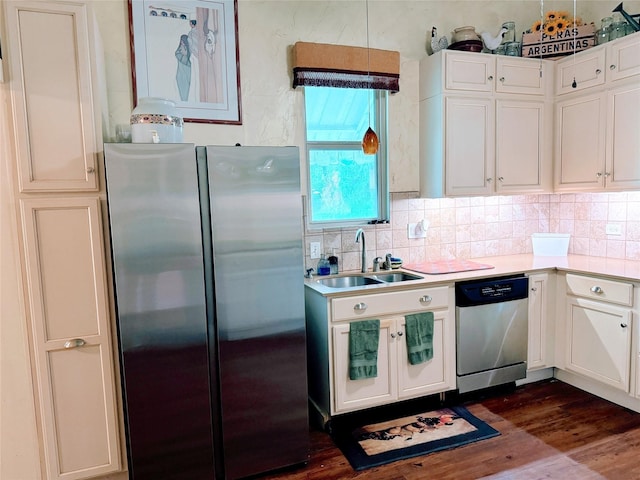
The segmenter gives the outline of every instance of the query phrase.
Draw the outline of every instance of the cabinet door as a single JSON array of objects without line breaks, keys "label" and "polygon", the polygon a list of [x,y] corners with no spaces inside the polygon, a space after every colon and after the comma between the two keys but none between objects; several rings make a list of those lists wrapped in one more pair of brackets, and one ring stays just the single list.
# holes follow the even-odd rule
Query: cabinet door
[{"label": "cabinet door", "polygon": [[638,33],[631,36],[620,39],[607,45],[609,49],[608,53],[607,70],[607,79],[613,81],[640,74],[640,34]]},{"label": "cabinet door", "polygon": [[24,232],[27,283],[41,421],[43,432],[47,478],[83,479],[120,470],[120,462],[114,379],[99,201],[97,197],[27,199],[20,201]]},{"label": "cabinet door", "polygon": [[395,360],[395,355],[391,355],[391,348],[395,349],[395,345],[392,345],[392,335],[396,337],[395,320],[391,319],[381,320],[379,345],[377,363],[378,374],[375,378],[355,380],[349,380],[349,324],[344,324],[333,327],[333,388],[335,404],[335,412],[339,413],[389,403],[397,398],[397,378]]},{"label": "cabinet door", "polygon": [[566,369],[586,376],[629,393],[631,350],[631,324],[632,318],[631,309],[623,308],[579,298],[567,297],[567,308]]},{"label": "cabinet door", "polygon": [[449,90],[458,90],[478,92],[493,92],[494,86],[495,57],[491,55],[478,55],[474,53],[464,52],[456,52],[446,51],[445,68],[445,87]]},{"label": "cabinet door", "polygon": [[484,195],[491,194],[493,190],[495,145],[494,141],[495,123],[494,101],[488,98],[447,97],[445,101],[445,130],[446,194],[451,196],[466,195]]},{"label": "cabinet door", "polygon": [[[605,80],[605,48],[596,48],[594,49],[581,52],[578,56],[571,55],[557,61],[556,66],[556,87],[555,91],[556,95],[571,93],[591,87],[604,84]],[[575,80],[575,86],[573,86]]]},{"label": "cabinet door", "polygon": [[548,348],[547,341],[547,315],[545,310],[548,302],[548,274],[538,274],[529,276],[528,341],[527,370],[533,370],[546,367],[552,365],[548,362],[547,355]]},{"label": "cabinet door", "polygon": [[543,174],[549,174],[544,146],[546,122],[544,101],[526,101],[496,100],[496,192],[505,193],[540,191],[544,189]]},{"label": "cabinet door", "polygon": [[517,57],[501,56],[497,58],[496,69],[496,92],[503,93],[544,95],[545,89],[546,75],[550,74],[547,61],[538,62]]},{"label": "cabinet door", "polygon": [[8,49],[4,52],[9,61],[18,164],[20,191],[96,191],[98,187],[96,171],[98,146],[94,115],[88,18],[86,2],[23,1],[4,2],[8,35]]},{"label": "cabinet door", "polygon": [[[605,174],[605,181],[607,188],[620,189],[640,189],[640,170],[638,166],[640,158],[640,77],[639,81],[627,86],[617,88],[608,92],[608,120],[606,125],[610,127],[607,133],[607,150]],[[640,45],[636,45],[636,49],[640,52]]]},{"label": "cabinet door", "polygon": [[556,122],[555,187],[557,191],[572,190],[601,189],[604,185],[605,129],[605,99],[603,95],[596,94],[561,102],[556,105]]},{"label": "cabinet door", "polygon": [[397,320],[397,336],[393,339],[397,346],[398,384],[398,398],[408,398],[440,392],[455,388],[455,370],[452,349],[455,341],[451,332],[454,321],[451,317],[449,310],[434,311],[433,358],[426,362],[412,366],[408,360],[405,329],[406,322],[403,316]]}]

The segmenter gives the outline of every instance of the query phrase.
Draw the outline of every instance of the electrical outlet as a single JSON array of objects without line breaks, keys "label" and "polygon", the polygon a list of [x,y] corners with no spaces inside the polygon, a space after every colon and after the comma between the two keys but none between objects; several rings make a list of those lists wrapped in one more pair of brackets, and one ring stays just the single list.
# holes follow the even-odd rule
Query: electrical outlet
[{"label": "electrical outlet", "polygon": [[310,242],[310,258],[313,259],[319,259],[320,257],[320,252],[321,246],[320,242]]},{"label": "electrical outlet", "polygon": [[609,235],[618,235],[616,236],[622,235],[622,228],[620,224],[606,224],[606,234]]},{"label": "electrical outlet", "polygon": [[407,235],[409,239],[418,238],[426,238],[427,234],[427,230],[430,223],[426,220],[422,220],[421,222],[413,223],[409,223],[407,226]]}]

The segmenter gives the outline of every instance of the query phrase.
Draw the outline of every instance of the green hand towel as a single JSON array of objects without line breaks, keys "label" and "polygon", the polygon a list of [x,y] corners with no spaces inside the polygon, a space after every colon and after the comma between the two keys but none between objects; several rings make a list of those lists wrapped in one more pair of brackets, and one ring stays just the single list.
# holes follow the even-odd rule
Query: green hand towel
[{"label": "green hand towel", "polygon": [[405,328],[406,332],[406,341],[409,364],[414,365],[419,364],[427,361],[433,358],[433,340],[434,318],[433,312],[424,312],[405,316],[406,324]]},{"label": "green hand towel", "polygon": [[349,379],[356,380],[377,377],[377,358],[380,329],[380,320],[365,320],[350,323],[349,340]]}]

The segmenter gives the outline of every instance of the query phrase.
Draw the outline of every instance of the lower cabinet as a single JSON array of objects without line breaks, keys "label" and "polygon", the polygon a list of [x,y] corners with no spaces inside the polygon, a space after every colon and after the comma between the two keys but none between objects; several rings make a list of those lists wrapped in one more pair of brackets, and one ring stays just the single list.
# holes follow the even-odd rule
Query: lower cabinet
[{"label": "lower cabinet", "polygon": [[448,324],[452,324],[448,310],[434,312],[433,358],[426,362],[415,365],[409,364],[406,343],[404,316],[381,319],[378,359],[378,377],[369,379],[349,380],[349,323],[333,327],[333,355],[335,398],[335,411],[341,412],[378,405],[404,399],[441,392],[455,387],[450,384],[445,366],[449,363],[445,356],[451,349],[446,342],[452,340],[447,331]]},{"label": "lower cabinet", "polygon": [[[456,389],[455,364],[455,327],[453,285],[435,287],[397,290],[381,293],[383,289],[378,289],[371,293],[348,296],[327,297],[310,287],[306,286],[306,308],[310,399],[321,415],[329,416]],[[380,319],[380,329],[377,363],[377,378],[349,380],[349,334],[351,322],[367,319]],[[424,363],[413,365],[409,363],[406,345],[405,315],[429,311],[434,313],[433,357]]]},{"label": "lower cabinet", "polygon": [[567,274],[567,280],[565,346],[565,369],[598,381],[626,392],[630,392],[633,306],[633,284],[586,276]]},{"label": "lower cabinet", "polygon": [[64,198],[54,197],[21,199],[21,206],[27,285],[28,306],[30,314],[34,368],[38,395],[39,419],[43,436],[43,450],[48,479],[83,479],[120,471],[120,446],[114,373],[100,207],[98,196]]},{"label": "lower cabinet", "polygon": [[547,273],[535,274],[529,276],[528,321],[528,343],[527,370],[534,370],[553,366],[553,329],[549,322],[552,317],[551,313],[552,309],[552,293],[550,296],[550,283],[554,279]]}]

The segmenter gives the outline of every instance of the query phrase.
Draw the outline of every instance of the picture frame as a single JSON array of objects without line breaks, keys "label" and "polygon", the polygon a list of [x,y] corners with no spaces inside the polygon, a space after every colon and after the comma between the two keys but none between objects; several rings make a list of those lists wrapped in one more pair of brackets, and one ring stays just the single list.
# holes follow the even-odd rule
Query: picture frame
[{"label": "picture frame", "polygon": [[134,106],[144,97],[158,97],[174,101],[177,109],[185,122],[231,124],[242,125],[239,60],[237,10],[237,0],[128,0]]}]

